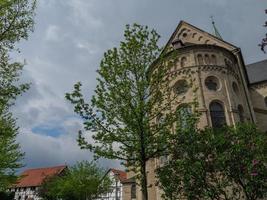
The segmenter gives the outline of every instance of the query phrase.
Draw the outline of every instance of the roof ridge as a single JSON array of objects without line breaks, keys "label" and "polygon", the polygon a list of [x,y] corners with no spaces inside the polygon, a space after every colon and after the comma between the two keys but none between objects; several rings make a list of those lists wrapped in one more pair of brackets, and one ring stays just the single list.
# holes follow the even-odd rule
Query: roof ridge
[{"label": "roof ridge", "polygon": [[44,167],[34,168],[30,168],[25,170],[24,172],[31,170],[35,170],[46,169],[51,169],[63,167],[67,167],[67,165],[59,165],[57,166]]}]

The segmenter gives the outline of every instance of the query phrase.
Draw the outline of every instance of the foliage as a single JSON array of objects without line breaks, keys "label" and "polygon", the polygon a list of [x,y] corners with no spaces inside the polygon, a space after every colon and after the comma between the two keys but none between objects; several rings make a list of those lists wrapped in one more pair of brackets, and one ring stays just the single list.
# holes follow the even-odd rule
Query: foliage
[{"label": "foliage", "polygon": [[14,199],[14,195],[16,195],[12,192],[13,193],[7,192],[0,192],[0,199],[3,200],[13,200]]},{"label": "foliage", "polygon": [[29,85],[27,84],[18,84],[17,82],[19,79],[20,73],[22,69],[22,65],[18,63],[13,63],[9,64],[9,60],[5,50],[1,50],[0,53],[0,116],[0,191],[4,190],[8,185],[16,180],[15,171],[18,168],[22,167],[21,161],[23,157],[23,153],[20,152],[19,144],[16,143],[15,139],[18,133],[18,128],[12,115],[9,111],[10,106],[13,105],[15,98],[22,93],[28,89]]},{"label": "foliage", "polygon": [[[265,51],[265,47],[267,44],[267,34],[266,32],[265,38],[262,39],[261,44],[258,45],[260,46],[262,51],[265,53],[267,53]],[[263,26],[267,28],[267,21],[265,21],[265,24]],[[267,14],[267,8],[265,11],[265,14]]]},{"label": "foliage", "polygon": [[254,200],[266,197],[267,193],[267,168],[266,163],[267,147],[266,143],[267,139],[267,135],[257,130],[253,124],[240,124],[235,127],[226,127],[222,129],[217,129],[207,128],[203,130],[196,129],[194,125],[195,122],[191,120],[193,125],[184,130],[179,129],[173,138],[174,145],[168,149],[172,158],[167,164],[158,170],[158,174],[161,184],[160,184],[165,194],[163,195],[165,199],[180,199],[183,197],[187,199],[241,199]]},{"label": "foliage", "polygon": [[113,48],[105,53],[100,65],[98,72],[99,76],[95,93],[90,104],[86,102],[81,92],[81,83],[76,84],[72,93],[66,94],[66,98],[73,104],[75,112],[79,114],[84,121],[84,129],[88,132],[92,134],[93,142],[88,142],[81,131],[79,133],[78,142],[81,147],[92,151],[98,156],[110,159],[117,159],[122,160],[124,165],[137,174],[137,177],[140,182],[143,194],[143,199],[147,199],[147,189],[146,162],[151,158],[157,157],[166,151],[168,138],[172,126],[176,116],[170,112],[172,106],[172,102],[177,99],[177,95],[173,94],[171,84],[172,76],[167,76],[171,66],[174,66],[174,59],[169,55],[169,62],[165,61],[165,57],[161,52],[161,48],[157,45],[159,37],[155,30],[150,30],[146,27],[135,24],[132,26],[127,25],[124,34],[124,41],[121,42],[119,48]]},{"label": "foliage", "polygon": [[9,55],[9,51],[13,49],[16,42],[28,38],[28,33],[33,30],[33,20],[35,4],[35,1],[25,0],[1,0],[0,3],[0,191],[4,190],[12,183],[16,180],[15,171],[18,168],[22,166],[21,161],[23,157],[23,153],[21,153],[19,145],[15,140],[16,136],[18,133],[18,128],[15,120],[10,112],[10,106],[12,106],[16,97],[24,92],[29,88],[29,84],[20,84],[18,83],[23,64],[17,62],[13,63],[10,60]]},{"label": "foliage", "polygon": [[0,48],[12,49],[14,48],[14,44],[22,39],[27,39],[28,37],[29,32],[33,30],[34,21],[33,21],[35,6],[36,8],[36,1],[34,0],[1,0],[0,3]]},{"label": "foliage", "polygon": [[39,191],[39,195],[45,199],[48,200],[62,199],[63,200],[89,200],[94,199],[98,196],[96,195],[107,192],[110,188],[111,180],[107,177],[104,176],[105,174],[104,170],[101,169],[94,163],[86,161],[83,161],[68,169],[63,175],[59,176],[50,177],[46,180],[42,186]]}]

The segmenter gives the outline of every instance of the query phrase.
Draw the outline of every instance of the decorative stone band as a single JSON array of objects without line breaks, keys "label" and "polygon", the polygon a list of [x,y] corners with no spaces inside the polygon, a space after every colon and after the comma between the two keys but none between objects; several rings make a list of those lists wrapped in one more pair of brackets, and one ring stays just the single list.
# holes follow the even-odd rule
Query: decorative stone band
[{"label": "decorative stone band", "polygon": [[178,69],[174,71],[169,72],[168,76],[174,77],[178,75],[184,75],[193,74],[200,71],[206,72],[207,71],[217,71],[222,73],[225,74],[234,76],[237,81],[240,82],[240,79],[237,71],[232,68],[234,67],[225,66],[227,65],[222,66],[214,65],[196,65],[192,66],[188,66],[181,69]]}]

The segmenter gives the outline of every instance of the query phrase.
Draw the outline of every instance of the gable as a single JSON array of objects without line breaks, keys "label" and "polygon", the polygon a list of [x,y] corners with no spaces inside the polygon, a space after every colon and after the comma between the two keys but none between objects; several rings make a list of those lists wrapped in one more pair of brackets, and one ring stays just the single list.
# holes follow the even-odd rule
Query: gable
[{"label": "gable", "polygon": [[185,46],[195,44],[203,44],[214,45],[222,47],[227,49],[231,51],[237,48],[237,47],[225,41],[194,26],[186,22],[182,21],[181,21],[167,43],[164,49],[165,52],[168,49],[172,50],[173,49],[179,48],[181,46]]}]

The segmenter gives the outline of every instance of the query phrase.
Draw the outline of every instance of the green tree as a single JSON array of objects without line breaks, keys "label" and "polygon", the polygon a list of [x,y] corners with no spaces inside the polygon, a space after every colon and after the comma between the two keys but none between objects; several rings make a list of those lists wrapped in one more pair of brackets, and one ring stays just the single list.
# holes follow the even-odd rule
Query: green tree
[{"label": "green tree", "polygon": [[[258,45],[260,46],[262,51],[265,53],[266,53],[265,48],[267,44],[267,33],[266,33],[264,38],[262,40],[260,44]],[[266,23],[262,26],[267,27],[267,21],[264,22]],[[265,9],[265,14],[267,14],[267,9]]]},{"label": "green tree", "polygon": [[158,45],[159,36],[155,30],[150,30],[146,27],[135,24],[132,26],[127,25],[124,34],[124,41],[121,42],[119,48],[113,48],[105,53],[100,65],[98,72],[99,76],[95,93],[90,103],[86,102],[81,92],[81,83],[76,84],[72,93],[66,94],[66,98],[73,104],[75,112],[79,114],[84,121],[84,129],[88,132],[92,134],[93,142],[87,142],[82,132],[80,130],[78,140],[80,147],[91,150],[98,156],[110,159],[120,159],[124,165],[136,173],[137,180],[141,187],[144,200],[148,199],[147,186],[147,172],[146,165],[148,160],[160,156],[167,148],[167,144],[168,138],[175,116],[170,112],[172,105],[177,96],[172,92],[171,82],[173,78],[168,75],[171,66],[174,66],[175,59],[168,55],[171,59],[167,62]]},{"label": "green tree", "polygon": [[0,48],[2,48],[13,49],[16,42],[18,42],[22,39],[27,39],[30,31],[33,31],[34,22],[33,18],[34,16],[34,12],[36,5],[36,1],[34,0],[1,0],[0,3]]},{"label": "green tree", "polygon": [[57,199],[68,200],[91,200],[96,198],[99,194],[107,192],[110,188],[111,181],[108,177],[104,176],[106,172],[95,164],[96,163],[85,161],[77,163],[75,166],[69,168],[65,173],[60,176],[49,177],[42,185],[39,191],[40,196],[47,200],[53,200]]},{"label": "green tree", "polygon": [[267,135],[257,130],[254,125],[248,124],[240,124],[235,127],[226,127],[222,129],[215,129],[209,128],[202,130],[195,128],[195,122],[191,120],[191,126],[184,130],[178,129],[177,133],[172,139],[176,146],[170,147],[169,151],[171,158],[167,164],[163,167],[158,169],[158,175],[165,199],[179,199],[183,198],[190,199],[226,199],[224,200],[241,199],[253,200],[265,198],[267,194],[267,165],[266,154],[267,147],[266,143],[267,139]]},{"label": "green tree", "polygon": [[18,133],[18,128],[16,125],[16,121],[13,117],[10,111],[10,107],[14,104],[16,97],[24,92],[29,88],[29,84],[22,84],[18,83],[23,64],[17,62],[13,63],[10,61],[9,54],[15,47],[15,43],[23,39],[27,39],[29,32],[33,30],[33,20],[35,4],[35,1],[25,0],[1,0],[0,3],[0,191],[5,189],[16,179],[15,172],[16,169],[22,166],[21,162],[24,154],[20,152],[19,144],[15,140],[16,136]]},{"label": "green tree", "polygon": [[9,60],[7,55],[3,49],[2,54],[0,58],[0,191],[4,190],[10,184],[16,180],[15,170],[22,166],[21,162],[23,158],[23,152],[21,154],[19,144],[15,142],[18,131],[18,127],[16,126],[16,122],[9,110],[13,104],[16,97],[25,91],[29,88],[29,84],[18,84],[20,73],[22,69],[22,65],[19,63],[15,63],[9,64]]}]

